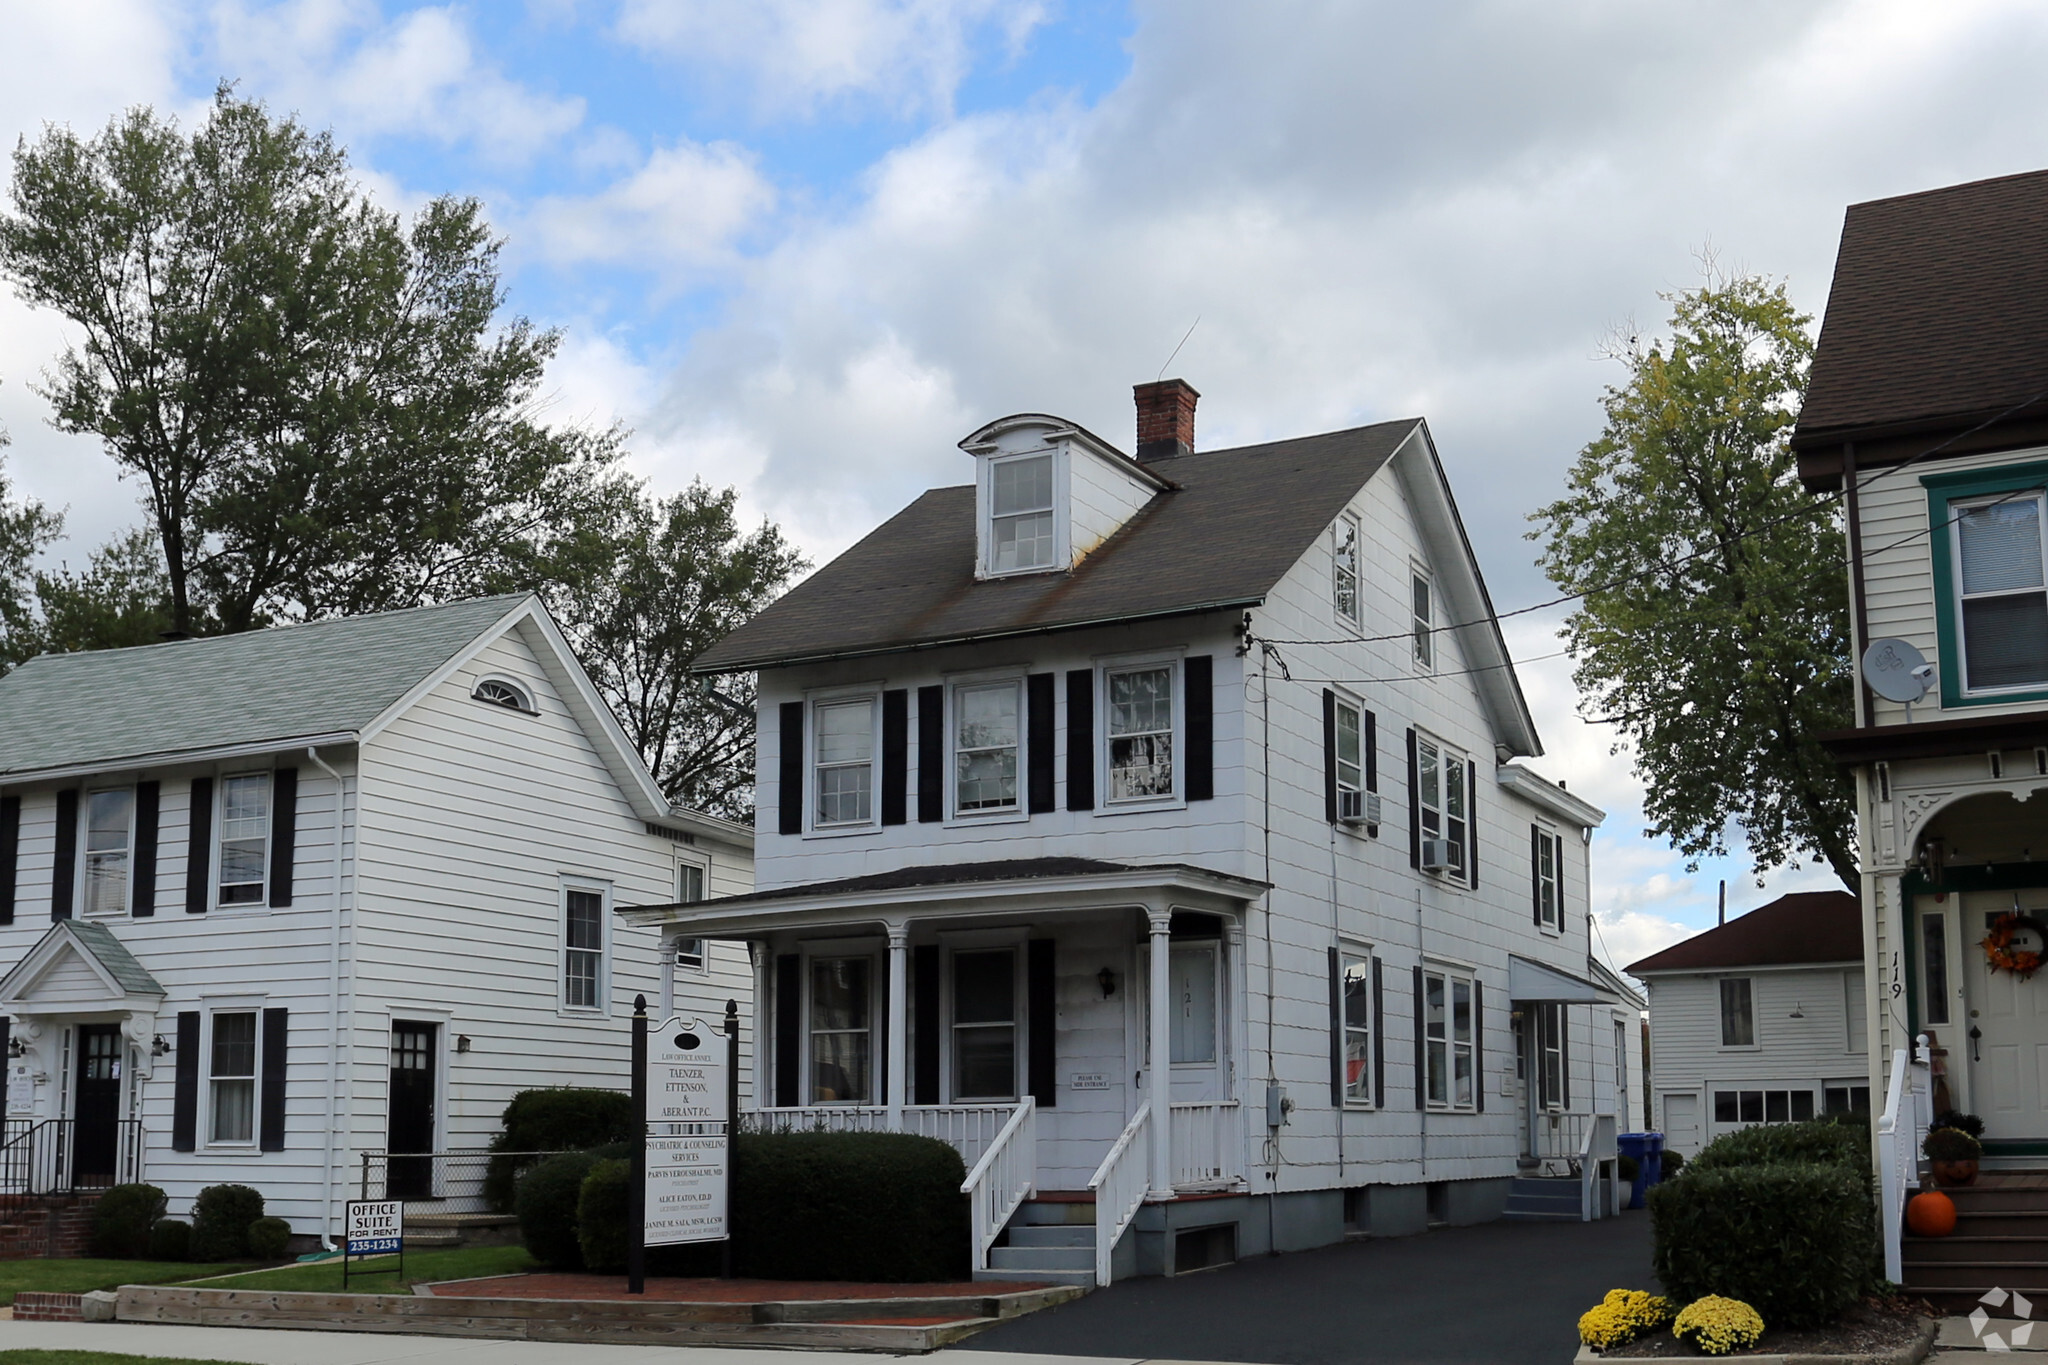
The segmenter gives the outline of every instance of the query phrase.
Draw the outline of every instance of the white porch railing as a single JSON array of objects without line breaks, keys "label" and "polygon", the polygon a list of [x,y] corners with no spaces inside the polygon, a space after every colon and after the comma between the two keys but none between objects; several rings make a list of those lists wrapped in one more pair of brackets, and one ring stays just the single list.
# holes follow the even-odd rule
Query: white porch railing
[{"label": "white porch railing", "polygon": [[1175,1102],[1170,1103],[1170,1152],[1176,1190],[1210,1190],[1234,1187],[1242,1183],[1244,1144],[1241,1131],[1241,1108],[1238,1100]]},{"label": "white porch railing", "polygon": [[977,1161],[960,1188],[969,1197],[974,1271],[988,1269],[989,1251],[1021,1203],[1034,1194],[1037,1168],[1035,1101],[1027,1095],[1020,1103]]},{"label": "white porch railing", "polygon": [[[901,1131],[936,1138],[954,1146],[970,1169],[977,1163],[1014,1113],[1014,1104],[985,1105],[917,1105],[904,1107]],[[743,1114],[743,1124],[749,1131],[839,1131],[872,1132],[889,1131],[887,1108],[878,1106],[821,1105],[754,1109]]]},{"label": "white porch railing", "polygon": [[1576,1157],[1579,1167],[1581,1190],[1581,1222],[1607,1216],[1614,1211],[1609,1206],[1614,1194],[1610,1163],[1617,1161],[1617,1126],[1615,1115],[1586,1115],[1581,1145]]},{"label": "white porch railing", "polygon": [[1149,1166],[1151,1103],[1148,1099],[1137,1111],[1090,1180],[1088,1188],[1095,1196],[1096,1265],[1095,1272],[1097,1286],[1110,1285],[1112,1257],[1115,1245],[1144,1202],[1149,1189]]},{"label": "white porch railing", "polygon": [[1593,1115],[1588,1112],[1563,1112],[1540,1110],[1535,1113],[1530,1136],[1531,1156],[1539,1160],[1577,1161],[1588,1135]]},{"label": "white porch railing", "polygon": [[1921,1146],[1932,1116],[1928,1041],[1921,1035],[1912,1053],[1903,1048],[1894,1051],[1885,1107],[1876,1125],[1885,1267],[1885,1277],[1895,1283],[1902,1281],[1901,1223],[1905,1197],[1919,1185]]}]

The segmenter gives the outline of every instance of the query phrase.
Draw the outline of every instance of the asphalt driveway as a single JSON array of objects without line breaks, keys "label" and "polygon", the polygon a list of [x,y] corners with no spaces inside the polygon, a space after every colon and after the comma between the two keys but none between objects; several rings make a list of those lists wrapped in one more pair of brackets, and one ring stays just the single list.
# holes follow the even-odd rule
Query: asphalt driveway
[{"label": "asphalt driveway", "polygon": [[1640,1211],[1592,1223],[1501,1222],[1257,1259],[1184,1277],[1134,1279],[986,1331],[954,1349],[1165,1360],[1261,1362],[1273,1365],[1350,1365],[1354,1362],[1560,1365],[1577,1351],[1576,1319],[1613,1287],[1654,1289],[1648,1214]]}]

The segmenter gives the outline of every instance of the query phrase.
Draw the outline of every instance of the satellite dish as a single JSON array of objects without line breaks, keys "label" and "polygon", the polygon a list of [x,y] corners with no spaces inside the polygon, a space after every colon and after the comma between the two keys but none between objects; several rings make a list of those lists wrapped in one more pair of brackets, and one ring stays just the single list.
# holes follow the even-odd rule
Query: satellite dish
[{"label": "satellite dish", "polygon": [[1863,678],[1877,695],[1887,700],[1911,706],[1924,698],[1932,686],[1934,669],[1915,646],[1898,638],[1882,638],[1871,643],[1862,657]]}]

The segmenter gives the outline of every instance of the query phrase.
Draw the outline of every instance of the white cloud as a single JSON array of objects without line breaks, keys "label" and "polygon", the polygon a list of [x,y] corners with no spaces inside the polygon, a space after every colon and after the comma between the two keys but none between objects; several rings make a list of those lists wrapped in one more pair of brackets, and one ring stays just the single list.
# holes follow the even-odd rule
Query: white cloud
[{"label": "white cloud", "polygon": [[762,113],[808,115],[824,106],[854,102],[873,104],[895,115],[949,114],[957,88],[973,64],[975,39],[992,28],[1013,54],[1048,16],[1045,0],[739,0],[624,0],[616,23],[619,36],[647,51],[684,64],[708,81],[739,80]]},{"label": "white cloud", "polygon": [[707,146],[686,142],[656,149],[633,173],[591,196],[544,196],[525,214],[525,248],[556,264],[627,264],[665,274],[700,273],[708,265],[738,266],[733,243],[774,207],[775,193],[746,150],[725,141]]}]

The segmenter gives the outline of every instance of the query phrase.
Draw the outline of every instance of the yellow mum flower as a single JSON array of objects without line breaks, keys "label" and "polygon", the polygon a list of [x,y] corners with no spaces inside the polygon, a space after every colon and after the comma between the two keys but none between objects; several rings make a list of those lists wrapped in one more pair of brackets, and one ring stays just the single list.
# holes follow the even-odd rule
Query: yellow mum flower
[{"label": "yellow mum flower", "polygon": [[1643,1291],[1616,1289],[1609,1291],[1601,1303],[1583,1315],[1578,1323],[1582,1343],[1602,1351],[1626,1343],[1669,1322],[1672,1310],[1667,1299]]},{"label": "yellow mum flower", "polygon": [[1692,1303],[1678,1314],[1673,1330],[1677,1337],[1707,1355],[1724,1355],[1753,1346],[1763,1333],[1764,1324],[1759,1314],[1746,1303],[1719,1296],[1708,1296]]}]

